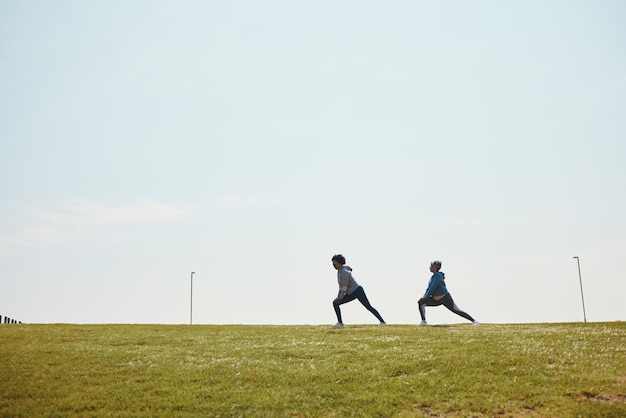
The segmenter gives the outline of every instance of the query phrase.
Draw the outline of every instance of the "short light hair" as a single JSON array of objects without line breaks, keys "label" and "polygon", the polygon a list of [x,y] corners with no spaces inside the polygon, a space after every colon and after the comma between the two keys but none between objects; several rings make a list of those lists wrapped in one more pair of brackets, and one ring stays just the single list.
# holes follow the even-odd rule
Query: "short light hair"
[{"label": "short light hair", "polygon": [[435,266],[438,270],[441,269],[442,263],[441,261],[435,260],[431,262],[431,266]]}]

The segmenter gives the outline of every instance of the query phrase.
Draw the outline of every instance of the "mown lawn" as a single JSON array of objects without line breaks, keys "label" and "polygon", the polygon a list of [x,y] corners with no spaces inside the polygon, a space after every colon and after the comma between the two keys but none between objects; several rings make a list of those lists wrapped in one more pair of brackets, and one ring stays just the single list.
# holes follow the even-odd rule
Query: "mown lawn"
[{"label": "mown lawn", "polygon": [[626,417],[626,326],[625,322],[580,324],[464,325],[418,327],[413,325],[364,325],[335,330],[328,326],[100,325],[0,325],[0,417],[139,416],[402,416],[457,416],[461,417],[504,416],[539,416]]}]

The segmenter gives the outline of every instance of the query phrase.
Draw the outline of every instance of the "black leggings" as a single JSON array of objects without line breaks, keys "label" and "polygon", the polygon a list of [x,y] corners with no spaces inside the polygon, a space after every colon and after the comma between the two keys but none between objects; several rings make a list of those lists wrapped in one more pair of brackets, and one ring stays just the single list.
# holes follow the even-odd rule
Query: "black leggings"
[{"label": "black leggings", "polygon": [[343,304],[347,303],[356,299],[381,322],[385,322],[376,309],[372,307],[361,285],[353,293],[345,295],[343,298],[336,302],[333,302],[333,306],[339,323],[343,323],[341,313],[339,306]]},{"label": "black leggings", "polygon": [[459,309],[453,300],[450,294],[448,293],[441,299],[437,301],[430,297],[425,299],[421,302],[418,302],[419,309],[422,321],[425,321],[425,306],[438,306],[443,304],[446,308],[456,314],[473,322],[476,322],[469,314]]}]

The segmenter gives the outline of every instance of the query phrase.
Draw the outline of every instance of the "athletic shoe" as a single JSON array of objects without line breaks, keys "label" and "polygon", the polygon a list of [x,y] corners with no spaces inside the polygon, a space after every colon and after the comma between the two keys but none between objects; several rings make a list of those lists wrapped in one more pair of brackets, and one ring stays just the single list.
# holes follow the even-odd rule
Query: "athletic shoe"
[{"label": "athletic shoe", "polygon": [[473,324],[473,326],[479,326],[480,325],[478,321],[474,321]]},{"label": "athletic shoe", "polygon": [[422,320],[419,324],[419,326],[426,326],[427,324],[428,323],[424,320]]},{"label": "athletic shoe", "polygon": [[380,322],[379,326],[380,325],[381,326],[385,326],[388,325],[384,322]]},{"label": "athletic shoe", "polygon": [[338,329],[342,328],[344,327],[343,323],[338,323],[340,322],[336,323],[333,327],[333,328]]}]

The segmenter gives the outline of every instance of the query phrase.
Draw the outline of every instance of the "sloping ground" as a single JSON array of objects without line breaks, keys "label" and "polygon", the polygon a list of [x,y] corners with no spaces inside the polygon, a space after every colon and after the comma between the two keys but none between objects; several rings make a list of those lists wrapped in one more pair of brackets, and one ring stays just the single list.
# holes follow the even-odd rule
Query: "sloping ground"
[{"label": "sloping ground", "polygon": [[23,417],[52,416],[483,416],[626,416],[626,324],[618,322],[581,324],[467,325],[420,327],[405,325],[376,326],[364,325],[335,330],[327,326],[101,325],[22,325],[0,326],[0,416]]}]

